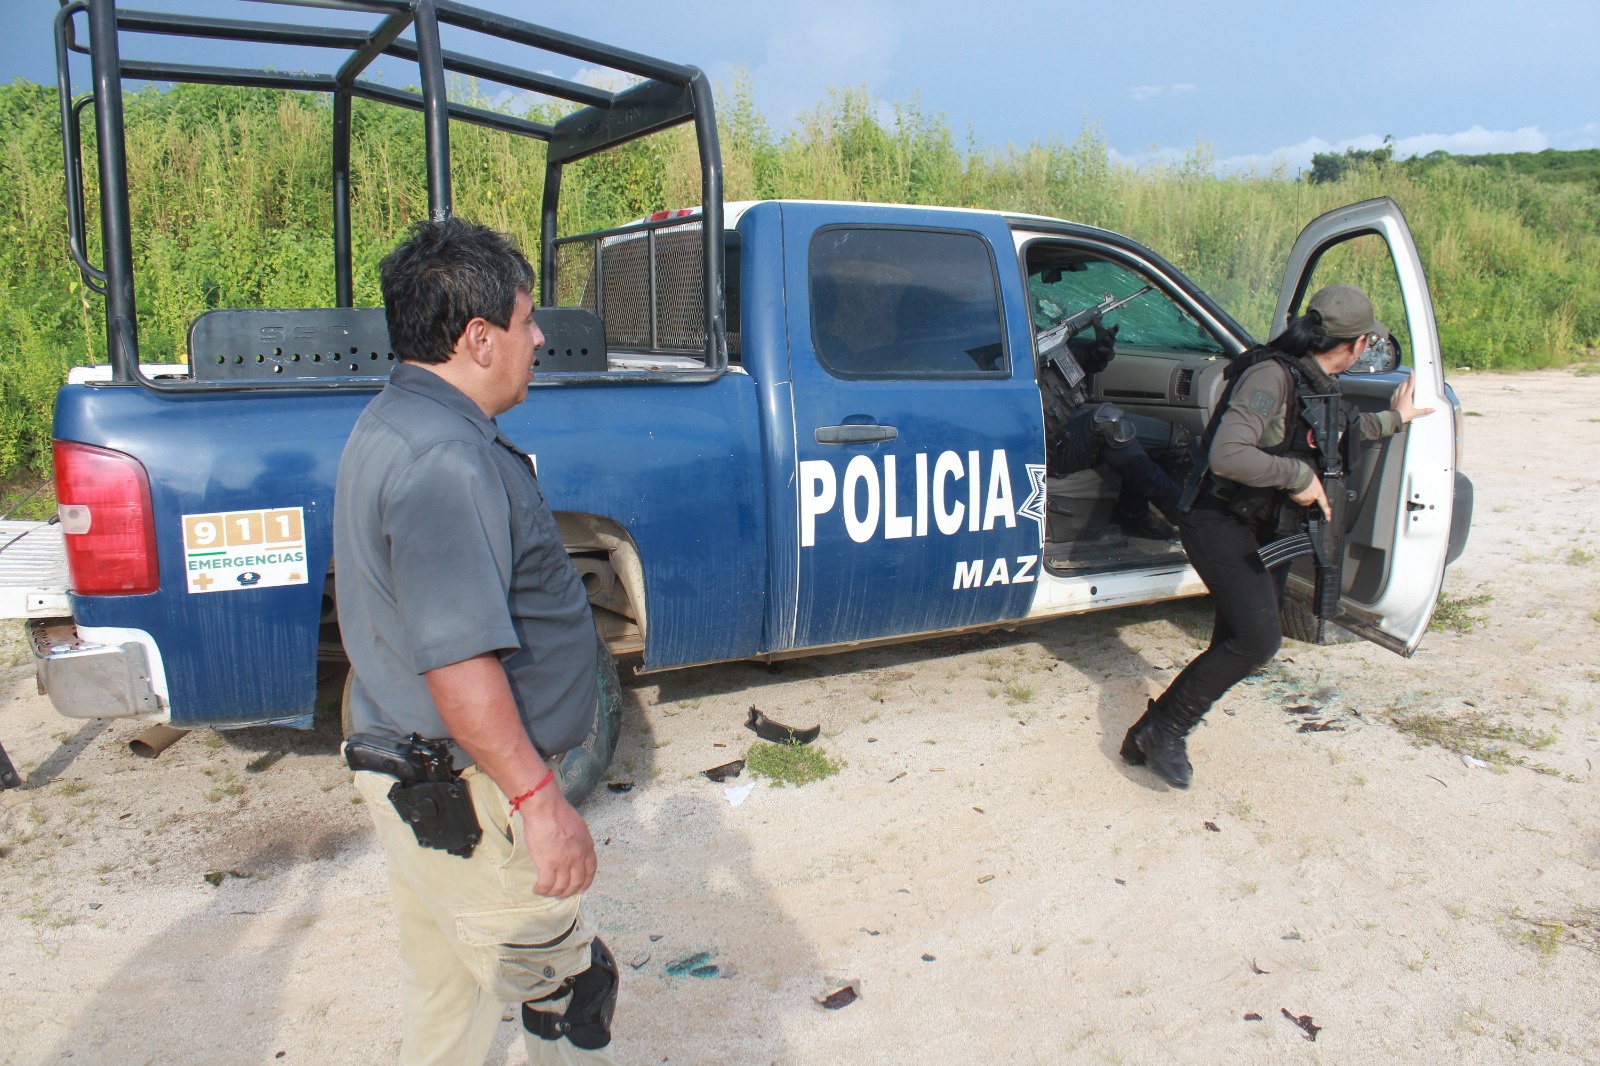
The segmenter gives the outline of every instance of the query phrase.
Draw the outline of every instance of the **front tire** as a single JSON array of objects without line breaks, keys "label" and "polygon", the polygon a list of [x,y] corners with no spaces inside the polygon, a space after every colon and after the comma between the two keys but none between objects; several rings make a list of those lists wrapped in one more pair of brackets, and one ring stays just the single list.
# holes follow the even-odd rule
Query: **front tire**
[{"label": "front tire", "polygon": [[[1280,614],[1283,634],[1287,637],[1310,644],[1316,644],[1317,618],[1306,604],[1290,599],[1283,604]],[[1330,620],[1325,629],[1322,645],[1337,645],[1353,643],[1361,639]]]},{"label": "front tire", "polygon": [[[552,759],[559,784],[568,801],[575,807],[584,802],[604,777],[614,754],[620,731],[623,700],[616,665],[610,654],[602,647],[598,657],[598,704],[594,726],[581,745]],[[354,669],[347,671],[341,698],[341,732],[347,740],[353,731],[350,699],[354,681]]]},{"label": "front tire", "polygon": [[575,807],[581,805],[591,794],[605,776],[614,753],[620,732],[623,700],[617,669],[613,658],[602,645],[598,658],[598,704],[594,727],[581,745],[553,758],[558,783],[567,799]]}]

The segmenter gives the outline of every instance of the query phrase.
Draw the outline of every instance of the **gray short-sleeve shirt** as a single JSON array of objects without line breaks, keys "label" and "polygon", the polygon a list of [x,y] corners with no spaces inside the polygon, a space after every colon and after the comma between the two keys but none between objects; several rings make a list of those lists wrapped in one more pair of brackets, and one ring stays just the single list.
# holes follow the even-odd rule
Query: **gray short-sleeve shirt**
[{"label": "gray short-sleeve shirt", "polygon": [[335,496],[335,578],[342,638],[355,676],[351,697],[354,729],[402,739],[415,731],[426,737],[448,736],[422,674],[481,654],[494,652],[503,664],[527,732],[542,755],[556,755],[584,742],[596,714],[598,642],[588,602],[529,462],[470,398],[430,370],[403,363],[357,421],[341,459]]}]

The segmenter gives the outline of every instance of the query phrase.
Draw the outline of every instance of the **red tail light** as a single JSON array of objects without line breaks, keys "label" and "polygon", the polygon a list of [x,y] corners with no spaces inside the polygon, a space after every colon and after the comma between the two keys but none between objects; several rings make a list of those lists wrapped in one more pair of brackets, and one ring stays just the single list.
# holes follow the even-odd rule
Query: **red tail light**
[{"label": "red tail light", "polygon": [[65,538],[67,560],[73,591],[83,595],[141,594],[155,592],[159,586],[156,540],[149,482],[142,464],[127,454],[73,442],[54,442],[55,473],[59,514]]}]

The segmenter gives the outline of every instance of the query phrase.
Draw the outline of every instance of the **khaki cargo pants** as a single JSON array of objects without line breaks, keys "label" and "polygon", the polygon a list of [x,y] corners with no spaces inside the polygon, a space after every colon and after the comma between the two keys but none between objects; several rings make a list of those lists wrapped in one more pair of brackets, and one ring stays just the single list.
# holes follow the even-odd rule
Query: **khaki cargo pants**
[{"label": "khaki cargo pants", "polygon": [[[521,1025],[520,1004],[557,991],[565,978],[589,968],[593,930],[581,914],[580,897],[558,900],[533,894],[538,873],[522,839],[520,815],[507,821],[509,802],[489,777],[470,767],[465,773],[484,836],[469,859],[422,847],[387,798],[395,779],[375,772],[356,772],[355,781],[387,853],[389,878],[400,923],[402,959],[402,1063],[408,1066],[482,1066],[507,1005],[516,1005],[515,1019]],[[613,1064],[610,1046],[594,1051],[577,1048],[564,1038],[552,1042],[524,1032],[529,1066]],[[539,1005],[552,1013],[563,1013],[569,996]]]}]

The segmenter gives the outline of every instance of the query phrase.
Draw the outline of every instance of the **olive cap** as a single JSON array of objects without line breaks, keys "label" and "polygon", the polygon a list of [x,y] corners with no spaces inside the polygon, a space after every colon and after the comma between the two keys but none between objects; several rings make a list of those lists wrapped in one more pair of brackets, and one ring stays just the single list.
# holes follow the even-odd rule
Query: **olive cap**
[{"label": "olive cap", "polygon": [[1331,285],[1320,290],[1308,301],[1307,314],[1316,314],[1322,336],[1338,339],[1348,339],[1375,332],[1386,338],[1390,335],[1388,329],[1376,319],[1371,301],[1361,289],[1348,285]]}]

